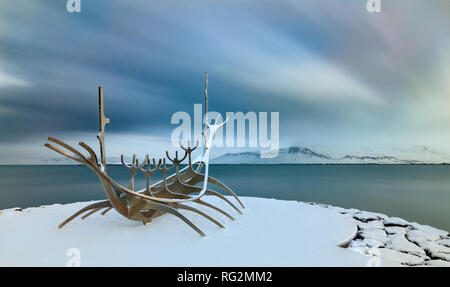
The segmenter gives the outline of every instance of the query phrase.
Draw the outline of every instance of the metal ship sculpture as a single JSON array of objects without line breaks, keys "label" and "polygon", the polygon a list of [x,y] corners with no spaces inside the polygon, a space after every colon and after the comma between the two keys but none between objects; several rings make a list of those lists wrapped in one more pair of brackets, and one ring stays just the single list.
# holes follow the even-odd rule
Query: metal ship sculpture
[{"label": "metal ship sculpture", "polygon": [[[62,227],[77,217],[83,214],[82,219],[100,211],[103,216],[113,208],[121,215],[131,220],[140,221],[145,224],[150,223],[152,219],[167,213],[177,216],[202,236],[206,236],[200,229],[187,218],[178,211],[181,210],[188,210],[206,218],[221,228],[225,228],[220,222],[192,205],[198,204],[219,212],[234,221],[234,217],[229,213],[206,201],[204,195],[216,196],[225,202],[237,212],[242,214],[241,210],[226,197],[208,187],[208,183],[215,185],[232,195],[242,208],[246,208],[233,191],[223,183],[209,175],[209,168],[210,152],[216,131],[223,126],[224,122],[220,124],[211,124],[205,123],[205,127],[202,133],[204,144],[203,150],[197,158],[192,159],[192,152],[198,148],[198,142],[192,147],[188,141],[187,146],[183,146],[180,141],[180,146],[185,153],[180,158],[177,150],[173,157],[166,151],[166,158],[156,160],[154,157],[151,162],[147,154],[140,165],[134,154],[131,164],[126,164],[122,154],[121,159],[122,165],[130,171],[130,182],[128,187],[123,186],[109,176],[107,170],[105,151],[105,126],[111,122],[105,117],[103,103],[103,89],[99,86],[99,132],[98,137],[100,148],[100,163],[94,150],[83,142],[79,142],[79,146],[88,154],[86,155],[73,147],[60,140],[51,137],[47,138],[52,144],[46,142],[45,146],[50,149],[90,168],[98,176],[108,199],[91,204],[78,211],[61,223],[58,227]],[[146,178],[146,187],[135,192],[134,179],[137,172],[144,174]],[[152,185],[150,180],[153,173],[158,171],[162,173],[162,180]],[[207,74],[205,80],[205,114],[207,114]],[[181,163],[187,158],[187,164],[184,168],[180,168]],[[174,171],[169,175],[170,170]]]}]

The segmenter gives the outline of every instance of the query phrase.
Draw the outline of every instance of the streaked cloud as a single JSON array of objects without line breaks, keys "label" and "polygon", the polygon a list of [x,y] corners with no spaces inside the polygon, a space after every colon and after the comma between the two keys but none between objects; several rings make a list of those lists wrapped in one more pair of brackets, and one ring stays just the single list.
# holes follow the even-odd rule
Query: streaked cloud
[{"label": "streaked cloud", "polygon": [[[350,150],[356,147],[387,150],[391,147],[423,146],[450,153],[450,131],[448,106],[450,102],[450,7],[447,0],[426,1],[420,0],[383,1],[383,13],[367,13],[364,0],[253,1],[234,0],[223,2],[201,0],[191,1],[127,1],[109,0],[83,1],[82,14],[66,13],[64,1],[3,0],[0,4],[0,123],[0,142],[5,149],[0,150],[0,157],[14,157],[18,146],[30,151],[42,143],[48,135],[61,135],[71,140],[75,134],[97,134],[97,86],[104,86],[106,111],[112,121],[107,134],[134,152],[139,142],[159,150],[162,139],[171,137],[170,116],[179,109],[192,113],[192,104],[201,102],[202,76],[208,70],[210,79],[210,109],[223,113],[227,111],[280,111],[280,139],[282,145],[298,144],[336,147]],[[127,144],[117,135],[131,135],[135,144]],[[116,156],[120,146],[112,143],[111,152]],[[138,135],[148,135],[155,138],[141,139]]]},{"label": "streaked cloud", "polygon": [[32,84],[24,80],[9,74],[5,73],[0,70],[0,88],[5,87],[9,87],[13,86],[18,87],[26,87],[31,85]]}]

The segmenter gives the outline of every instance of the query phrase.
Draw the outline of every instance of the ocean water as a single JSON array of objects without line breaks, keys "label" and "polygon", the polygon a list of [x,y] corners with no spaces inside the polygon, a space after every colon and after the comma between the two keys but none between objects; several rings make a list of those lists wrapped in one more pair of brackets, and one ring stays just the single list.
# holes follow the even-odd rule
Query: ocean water
[{"label": "ocean water", "polygon": [[[338,206],[382,213],[392,216],[397,216],[408,220],[430,225],[450,231],[450,165],[211,165],[209,174],[224,182],[239,195],[322,203]],[[0,166],[0,209],[15,207],[28,207],[59,203],[68,203],[106,198],[99,181],[94,173],[84,166]],[[108,173],[121,184],[128,185],[129,172],[121,166],[108,166]],[[140,174],[136,174],[136,188],[145,186],[145,178]],[[161,179],[158,175],[155,180]]]}]

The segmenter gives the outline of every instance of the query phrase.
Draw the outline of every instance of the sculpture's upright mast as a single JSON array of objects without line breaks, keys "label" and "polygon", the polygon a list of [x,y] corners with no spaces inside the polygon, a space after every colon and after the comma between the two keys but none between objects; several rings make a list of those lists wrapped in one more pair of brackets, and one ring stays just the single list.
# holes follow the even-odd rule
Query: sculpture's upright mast
[{"label": "sculpture's upright mast", "polygon": [[208,76],[206,71],[205,73],[205,90],[204,94],[205,102],[205,116],[206,120],[208,110],[207,103],[207,92],[208,80]]},{"label": "sculpture's upright mast", "polygon": [[102,87],[98,86],[99,96],[99,133],[97,136],[98,139],[100,144],[101,162],[101,166],[103,170],[105,173],[107,172],[106,163],[105,149],[104,138],[104,132],[106,124],[109,124],[110,122],[109,118],[106,118],[104,114],[103,97],[103,91]]},{"label": "sculpture's upright mast", "polygon": [[[208,119],[207,115],[208,111],[207,92],[208,82],[207,72],[205,72],[205,88],[204,92],[205,108],[205,112],[204,119],[206,124],[208,123]],[[204,148],[206,151],[206,137],[205,130],[202,130],[202,134],[204,142]]]}]

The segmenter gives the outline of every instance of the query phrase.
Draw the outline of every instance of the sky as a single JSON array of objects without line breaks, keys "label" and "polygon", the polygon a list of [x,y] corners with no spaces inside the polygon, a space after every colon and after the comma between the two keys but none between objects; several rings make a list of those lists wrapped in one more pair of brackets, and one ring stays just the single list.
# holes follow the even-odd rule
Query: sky
[{"label": "sky", "polygon": [[[231,0],[225,1],[81,0],[81,13],[67,13],[65,0],[1,0],[0,5],[0,163],[41,163],[59,156],[43,147],[49,135],[75,145],[81,140],[98,149],[96,137],[98,127],[97,86],[104,87],[105,113],[112,120],[106,131],[107,156],[158,154],[170,148],[171,116],[179,110],[193,114],[194,103],[202,103],[204,73],[209,72],[208,109],[224,114],[228,112],[279,112],[279,129],[280,147],[298,145],[338,154],[365,152],[384,154],[406,153],[409,158],[448,158],[450,151],[450,3],[446,0],[381,0],[382,12],[370,14],[366,9],[366,0],[290,0],[268,1]],[[215,152],[241,151],[236,148],[220,148]]]}]

